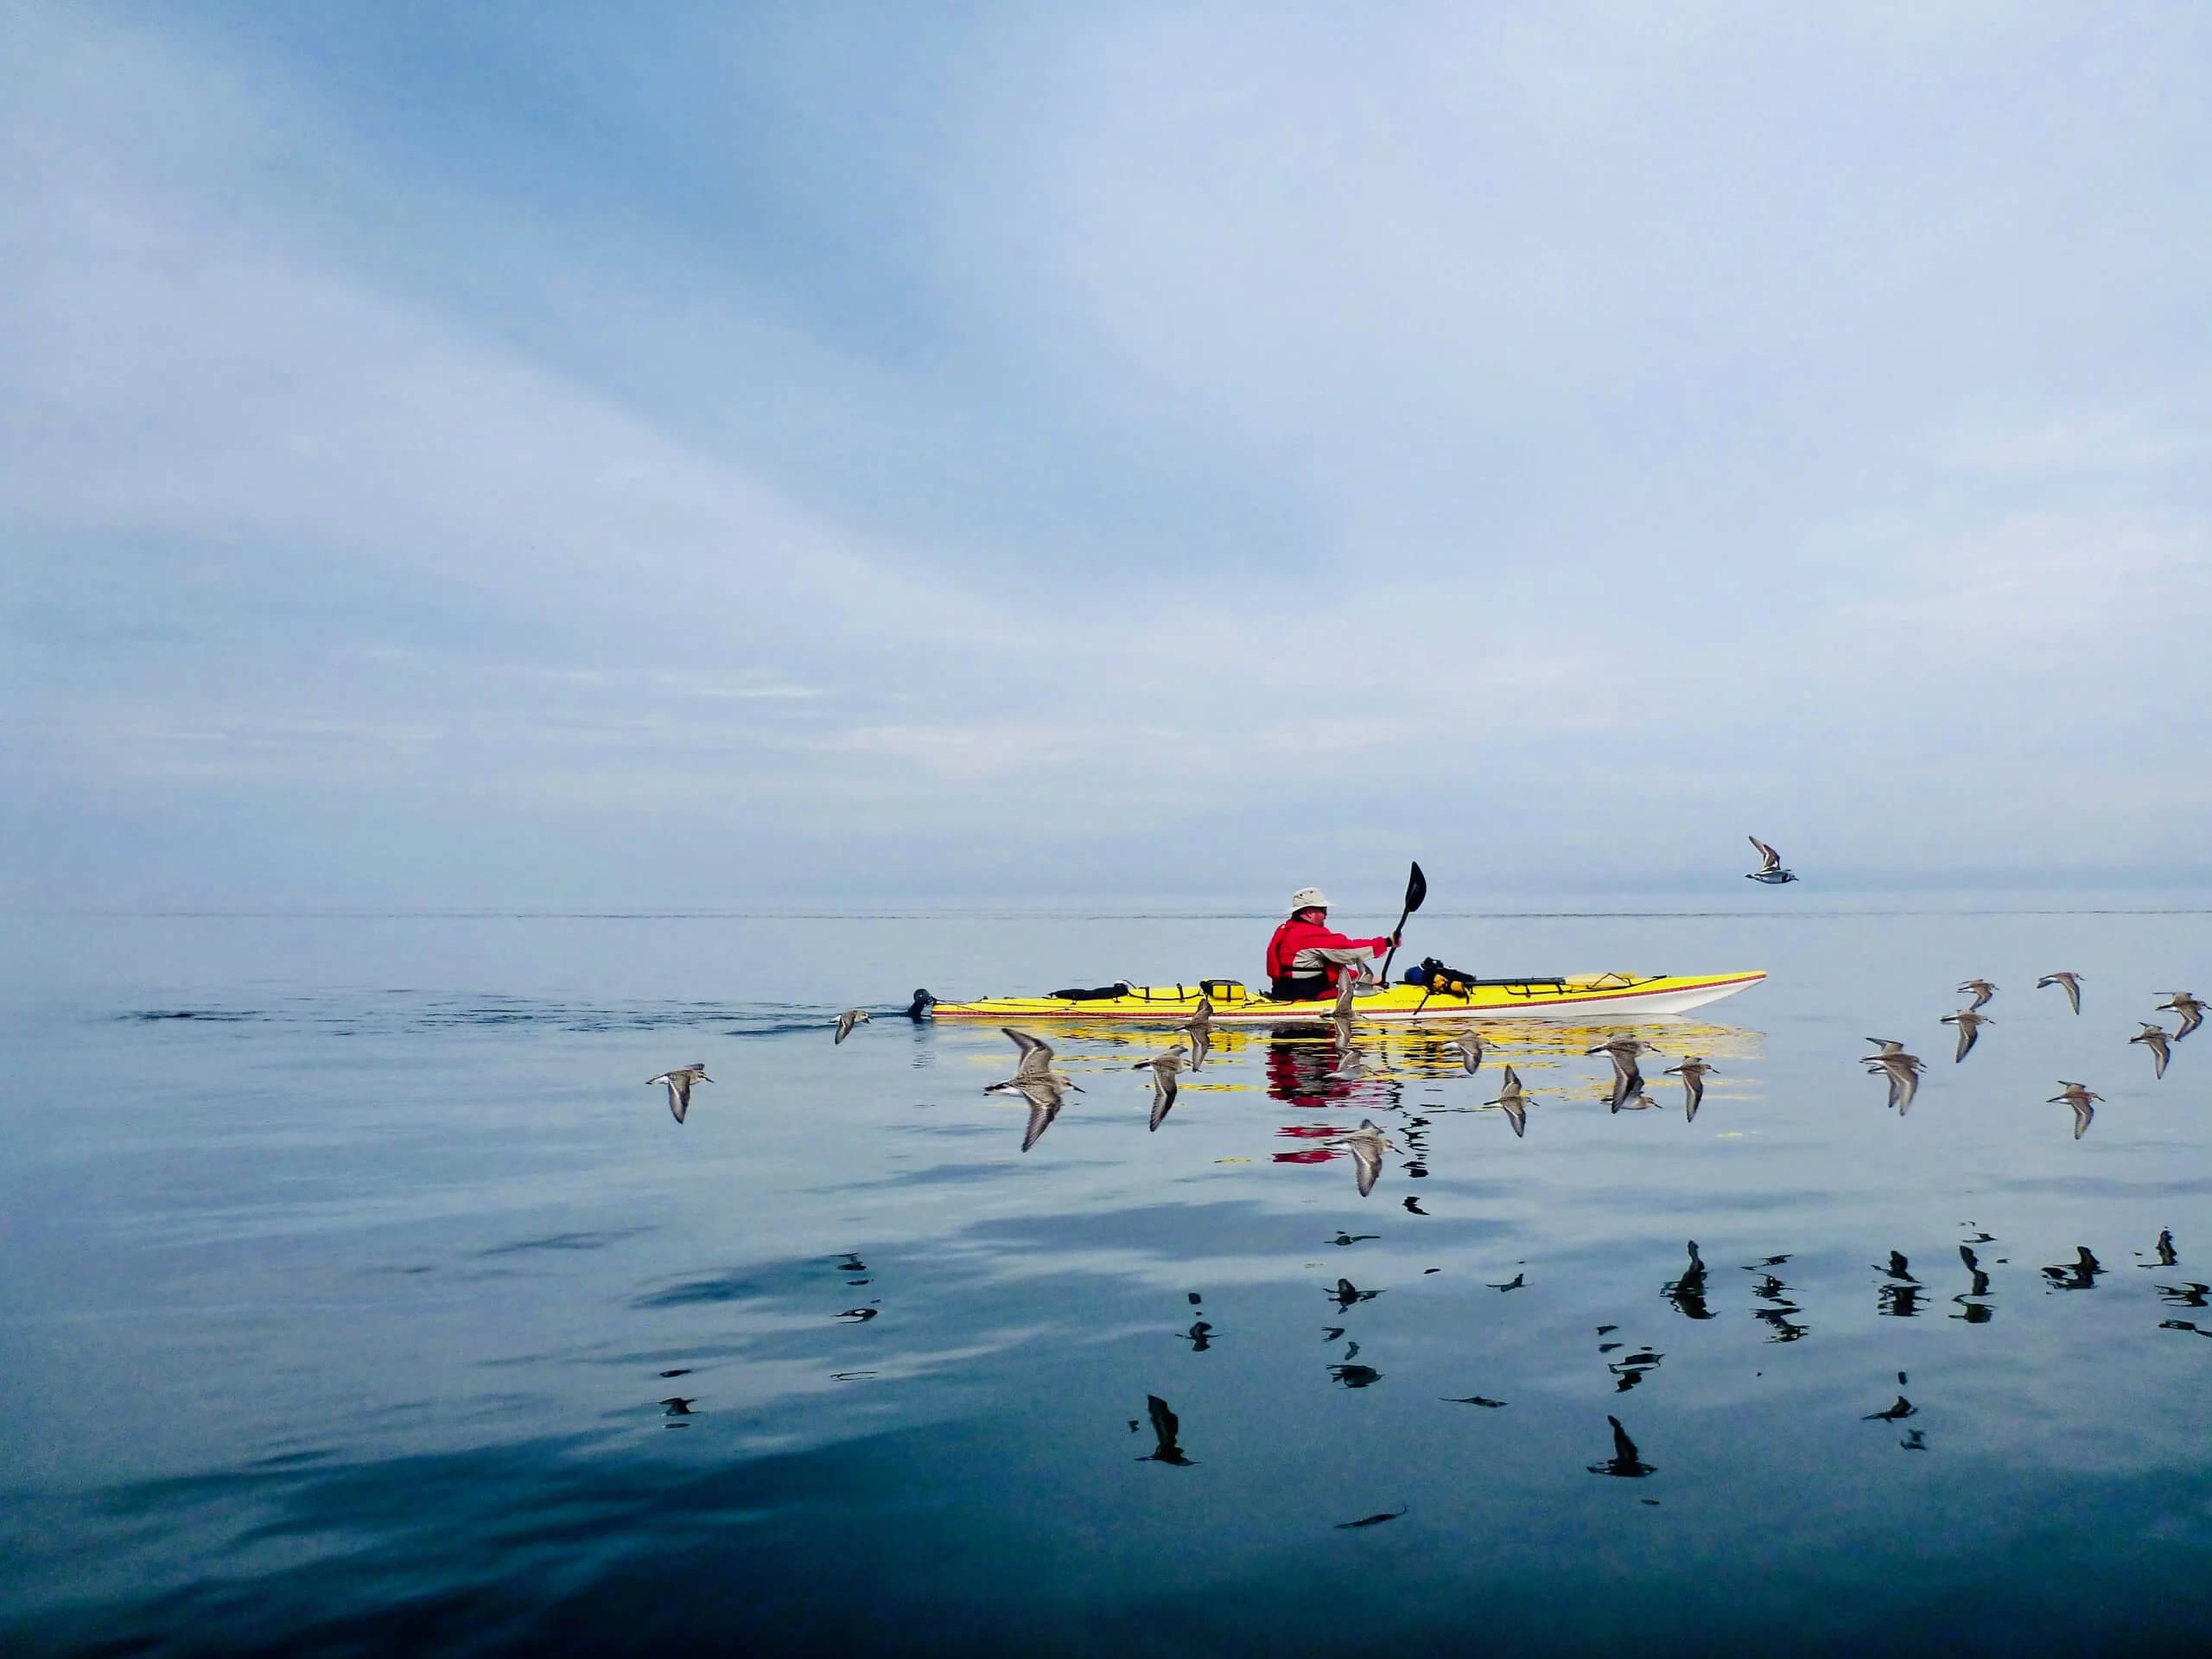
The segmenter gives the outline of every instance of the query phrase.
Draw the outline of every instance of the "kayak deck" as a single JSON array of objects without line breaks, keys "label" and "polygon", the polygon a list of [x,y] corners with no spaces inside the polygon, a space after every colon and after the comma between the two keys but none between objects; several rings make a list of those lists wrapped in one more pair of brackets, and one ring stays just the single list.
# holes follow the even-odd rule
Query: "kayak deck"
[{"label": "kayak deck", "polygon": [[[1489,1020],[1585,1016],[1618,1017],[1681,1014],[1736,994],[1765,979],[1764,970],[1707,975],[1637,975],[1617,972],[1480,982],[1457,995],[1402,984],[1380,988],[1355,998],[1354,1014],[1362,1021],[1383,1022],[1461,1019]],[[932,1018],[1007,1021],[1071,1019],[1179,1024],[1197,1009],[1202,986],[1197,982],[1163,987],[1126,987],[1116,995],[1002,997],[934,1004]],[[1326,1019],[1333,1001],[1278,1001],[1233,982],[1206,981],[1217,1023],[1273,1024]]]}]

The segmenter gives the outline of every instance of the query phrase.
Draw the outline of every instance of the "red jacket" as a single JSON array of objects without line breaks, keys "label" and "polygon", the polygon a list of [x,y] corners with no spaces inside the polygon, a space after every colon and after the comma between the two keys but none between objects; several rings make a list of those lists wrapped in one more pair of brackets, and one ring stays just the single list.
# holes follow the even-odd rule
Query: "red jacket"
[{"label": "red jacket", "polygon": [[1329,990],[1335,991],[1342,969],[1341,964],[1311,960],[1302,967],[1295,961],[1300,952],[1311,950],[1363,950],[1379,958],[1390,948],[1388,936],[1359,940],[1337,933],[1323,925],[1292,917],[1281,925],[1268,942],[1266,953],[1266,970],[1271,980],[1293,976],[1309,977],[1319,972],[1325,975]]}]

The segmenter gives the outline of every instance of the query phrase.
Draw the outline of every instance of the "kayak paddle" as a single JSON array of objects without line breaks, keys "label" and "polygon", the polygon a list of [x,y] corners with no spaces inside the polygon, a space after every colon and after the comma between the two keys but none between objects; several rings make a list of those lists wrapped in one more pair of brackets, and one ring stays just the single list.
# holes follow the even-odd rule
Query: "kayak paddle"
[{"label": "kayak paddle", "polygon": [[[1416,861],[1412,863],[1400,922],[1393,930],[1394,938],[1401,933],[1408,918],[1421,907],[1427,895],[1427,883],[1420,865]],[[1381,981],[1387,986],[1389,982],[1390,968],[1398,945],[1394,944],[1386,957]]]}]

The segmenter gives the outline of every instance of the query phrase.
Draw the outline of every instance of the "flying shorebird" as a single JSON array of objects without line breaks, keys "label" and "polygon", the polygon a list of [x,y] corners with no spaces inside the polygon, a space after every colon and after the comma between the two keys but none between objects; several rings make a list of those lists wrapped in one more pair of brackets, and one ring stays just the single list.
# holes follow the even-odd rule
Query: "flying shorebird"
[{"label": "flying shorebird", "polygon": [[1525,1137],[1526,1099],[1522,1083],[1512,1065],[1506,1064],[1500,1097],[1484,1103],[1500,1106],[1508,1116],[1517,1139]]},{"label": "flying shorebird", "polygon": [[1650,1051],[1651,1046],[1634,1038],[1624,1036],[1586,1051],[1586,1055],[1607,1054],[1614,1065],[1616,1074],[1610,1100],[1610,1109],[1618,1114],[1630,1096],[1643,1089],[1643,1081],[1637,1062],[1638,1054]]},{"label": "flying shorebird", "polygon": [[2042,976],[2037,982],[2037,988],[2043,988],[2056,983],[2064,990],[2073,1011],[2077,1016],[2080,1011],[2080,975],[2070,971],[2061,971]]},{"label": "flying shorebird", "polygon": [[1797,880],[1794,874],[1782,867],[1781,855],[1775,849],[1755,836],[1747,837],[1761,856],[1762,863],[1759,870],[1747,874],[1747,878],[1764,884],[1777,885]]},{"label": "flying shorebird", "polygon": [[1478,1035],[1471,1025],[1451,1033],[1443,1039],[1441,1046],[1458,1054],[1466,1075],[1473,1075],[1480,1069],[1484,1052]]},{"label": "flying shorebird", "polygon": [[1977,1014],[1971,1007],[1943,1017],[1942,1023],[1953,1023],[1957,1027],[1958,1039],[1955,1064],[1962,1060],[1977,1041],[1979,1027],[1993,1022],[1989,1017]]},{"label": "flying shorebird", "polygon": [[2154,1058],[2154,1078],[2162,1078],[2170,1057],[2170,1034],[2161,1027],[2144,1021],[2140,1034],[2128,1039],[2132,1043],[2140,1043],[2149,1048]]},{"label": "flying shorebird", "polygon": [[1209,997],[1202,993],[1196,1009],[1191,1018],[1176,1029],[1188,1035],[1191,1040],[1191,1055],[1188,1069],[1193,1072],[1199,1069],[1210,1052],[1211,1027],[1215,1009]]},{"label": "flying shorebird", "polygon": [[2162,1010],[2176,1012],[2181,1016],[2182,1022],[2173,1039],[2177,1042],[2187,1036],[2203,1022],[2204,1012],[2208,1005],[2187,991],[2170,994],[2168,1001],[2157,1006]]},{"label": "flying shorebird", "polygon": [[1715,1070],[1697,1056],[1688,1057],[1681,1065],[1666,1070],[1665,1075],[1680,1075],[1682,1078],[1685,1090],[1686,1120],[1693,1122],[1702,1101],[1704,1091],[1704,1078]]},{"label": "flying shorebird", "polygon": [[1014,1093],[1023,1096],[1029,1105],[1029,1120],[1022,1147],[1024,1153],[1032,1148],[1061,1109],[1065,1090],[1085,1092],[1065,1074],[1051,1070],[1053,1050],[1036,1036],[1009,1027],[1001,1028],[1015,1044],[1020,1055],[1013,1077],[987,1086],[984,1093]]},{"label": "flying shorebird", "polygon": [[1149,1128],[1155,1133],[1175,1103],[1178,1092],[1178,1074],[1185,1068],[1187,1055],[1184,1039],[1179,1035],[1173,1044],[1164,1052],[1151,1059],[1136,1063],[1131,1069],[1150,1069],[1154,1074],[1154,1096]]},{"label": "flying shorebird", "polygon": [[1334,1066],[1323,1076],[1328,1080],[1350,1082],[1361,1080],[1373,1074],[1356,1048],[1346,1046],[1338,1051]]},{"label": "flying shorebird", "polygon": [[1389,1140],[1384,1132],[1368,1119],[1363,1118],[1357,1130],[1343,1136],[1336,1137],[1324,1144],[1340,1146],[1350,1152],[1355,1162],[1358,1191],[1363,1198],[1371,1193],[1379,1174],[1382,1151],[1399,1149]]},{"label": "flying shorebird", "polygon": [[2091,1092],[2083,1084],[2062,1080],[2062,1094],[2050,1099],[2048,1103],[2067,1103],[2073,1110],[2075,1122],[2074,1137],[2078,1140],[2085,1133],[2094,1116],[2093,1103],[2102,1100],[2103,1096]]},{"label": "flying shorebird", "polygon": [[1879,1071],[1886,1076],[1888,1085],[1888,1104],[1902,1116],[1907,1112],[1914,1097],[1923,1064],[1919,1058],[1897,1048],[1885,1047],[1882,1053],[1860,1058],[1871,1071]]},{"label": "flying shorebird", "polygon": [[842,1044],[857,1024],[870,1022],[870,1016],[867,1012],[858,1009],[849,1009],[838,1015],[836,1023],[836,1034],[833,1046]]},{"label": "flying shorebird", "polygon": [[1998,987],[1984,979],[1972,978],[1962,982],[1956,988],[1960,994],[1972,994],[1975,1000],[1969,1006],[1969,1010],[1977,1010],[1990,1001]]},{"label": "flying shorebird", "polygon": [[1903,1043],[1896,1039],[1867,1038],[1863,1039],[1877,1046],[1878,1052],[1877,1056],[1861,1057],[1869,1060],[1883,1056],[1904,1052]]},{"label": "flying shorebird", "polygon": [[1614,1111],[1652,1109],[1660,1104],[1646,1092],[1639,1092],[1614,1108]]},{"label": "flying shorebird", "polygon": [[713,1081],[706,1073],[706,1063],[701,1062],[685,1067],[677,1068],[646,1080],[647,1085],[664,1084],[668,1091],[670,1109],[674,1119],[680,1124],[685,1122],[691,1090],[695,1084]]}]

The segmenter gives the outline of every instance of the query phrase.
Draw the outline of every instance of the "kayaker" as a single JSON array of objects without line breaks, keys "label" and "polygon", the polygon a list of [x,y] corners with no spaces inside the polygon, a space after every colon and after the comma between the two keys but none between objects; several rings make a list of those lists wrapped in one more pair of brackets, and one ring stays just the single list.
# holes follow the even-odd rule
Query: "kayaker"
[{"label": "kayaker", "polygon": [[1271,982],[1270,996],[1278,1001],[1316,1000],[1335,995],[1344,969],[1383,955],[1399,942],[1395,935],[1357,940],[1332,931],[1325,925],[1329,903],[1320,889],[1306,887],[1292,894],[1290,916],[1278,927],[1267,946],[1265,967]]}]

